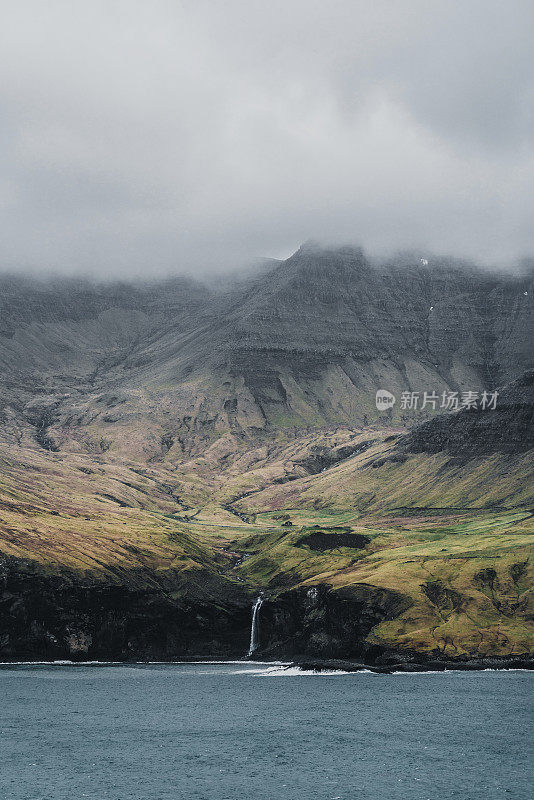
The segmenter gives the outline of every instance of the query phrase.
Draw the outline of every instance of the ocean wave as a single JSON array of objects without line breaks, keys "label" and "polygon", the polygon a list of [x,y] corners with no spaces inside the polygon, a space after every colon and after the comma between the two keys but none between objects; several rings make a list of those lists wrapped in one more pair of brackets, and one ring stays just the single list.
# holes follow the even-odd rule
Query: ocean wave
[{"label": "ocean wave", "polygon": [[286,667],[275,667],[261,671],[260,677],[298,677],[302,676],[317,677],[343,676],[360,674],[364,673],[369,674],[374,674],[369,670],[359,670],[359,672],[339,670],[309,670],[296,666],[290,666]]}]

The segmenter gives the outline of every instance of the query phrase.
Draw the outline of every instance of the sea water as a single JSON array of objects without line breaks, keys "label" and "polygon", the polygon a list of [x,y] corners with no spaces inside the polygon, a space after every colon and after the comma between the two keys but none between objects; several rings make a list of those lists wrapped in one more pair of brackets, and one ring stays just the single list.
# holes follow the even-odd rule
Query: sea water
[{"label": "sea water", "polygon": [[225,800],[355,800],[530,800],[533,794],[531,737],[533,674],[528,672],[462,672],[380,675],[368,673],[312,674],[261,663],[204,663],[172,665],[21,665],[0,667],[0,798],[8,800]]}]

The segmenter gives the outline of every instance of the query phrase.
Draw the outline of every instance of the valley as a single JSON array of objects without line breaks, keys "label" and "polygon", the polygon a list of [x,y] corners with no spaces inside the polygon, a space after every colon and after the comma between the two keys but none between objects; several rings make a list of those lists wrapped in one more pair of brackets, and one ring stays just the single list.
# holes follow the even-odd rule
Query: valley
[{"label": "valley", "polygon": [[[372,265],[358,248],[323,249],[308,243],[287,261],[267,264],[265,272],[218,292],[186,279],[157,284],[49,283],[3,277],[0,328],[0,660],[167,660],[244,657],[248,651],[252,603],[263,592],[256,656],[268,659],[346,659],[378,665],[447,661],[531,659],[534,652],[533,538],[534,534],[534,390],[532,276],[491,275],[465,265],[437,262],[423,268],[413,263]],[[443,413],[394,407],[379,413],[374,402],[377,389],[400,392],[499,390],[497,409]]]}]

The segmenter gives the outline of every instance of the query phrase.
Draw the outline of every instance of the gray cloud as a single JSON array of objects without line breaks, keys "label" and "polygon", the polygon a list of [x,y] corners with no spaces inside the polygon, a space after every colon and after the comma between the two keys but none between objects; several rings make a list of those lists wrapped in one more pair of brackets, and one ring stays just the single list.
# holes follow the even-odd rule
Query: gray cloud
[{"label": "gray cloud", "polygon": [[534,71],[531,55],[534,15],[531,0],[374,0],[315,0],[137,1],[5,1],[0,32],[1,173],[0,184],[0,266],[126,274],[225,269],[260,256],[285,256],[306,238],[361,242],[373,252],[412,246],[505,263],[534,250],[533,204],[534,166]]}]

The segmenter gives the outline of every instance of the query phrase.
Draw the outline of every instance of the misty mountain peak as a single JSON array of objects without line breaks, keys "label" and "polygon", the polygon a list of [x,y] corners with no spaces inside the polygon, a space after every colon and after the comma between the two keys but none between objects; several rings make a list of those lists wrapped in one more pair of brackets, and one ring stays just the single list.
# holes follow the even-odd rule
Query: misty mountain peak
[{"label": "misty mountain peak", "polygon": [[298,257],[305,257],[334,259],[338,261],[349,259],[356,261],[366,261],[363,248],[358,245],[351,244],[337,245],[322,243],[316,240],[310,239],[302,244],[289,260]]}]

